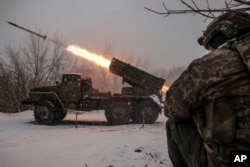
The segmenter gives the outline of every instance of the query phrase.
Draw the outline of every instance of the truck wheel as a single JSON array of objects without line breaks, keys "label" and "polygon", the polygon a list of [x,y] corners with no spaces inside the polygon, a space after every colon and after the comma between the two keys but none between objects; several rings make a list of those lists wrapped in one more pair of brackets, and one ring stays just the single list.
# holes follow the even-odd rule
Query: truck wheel
[{"label": "truck wheel", "polygon": [[135,113],[133,117],[132,118],[134,123],[138,123],[153,124],[157,119],[161,110],[157,104],[150,101],[142,101],[137,105],[135,109]]},{"label": "truck wheel", "polygon": [[65,118],[67,114],[67,110],[62,108],[56,108],[55,111],[55,117],[54,122],[57,123],[59,122]]},{"label": "truck wheel", "polygon": [[123,103],[115,103],[111,105],[111,107],[105,110],[105,116],[107,120],[110,125],[117,125],[126,124],[130,121],[131,115],[131,110],[129,106],[127,104]]},{"label": "truck wheel", "polygon": [[39,123],[37,124],[47,125],[51,125],[53,122],[55,118],[55,108],[53,103],[49,101],[41,101],[43,102],[39,102],[35,107],[34,112],[34,116],[35,120]]}]

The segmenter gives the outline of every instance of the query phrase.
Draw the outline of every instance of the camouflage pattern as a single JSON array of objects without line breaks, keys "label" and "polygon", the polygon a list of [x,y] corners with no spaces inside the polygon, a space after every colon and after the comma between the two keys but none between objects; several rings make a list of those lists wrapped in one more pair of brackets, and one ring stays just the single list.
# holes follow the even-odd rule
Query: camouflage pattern
[{"label": "camouflage pattern", "polygon": [[219,23],[217,22],[225,21],[229,21],[235,25],[235,29],[240,30],[250,28],[250,14],[249,14],[245,12],[233,10],[231,11],[229,11],[224,14],[221,15],[217,17],[210,22],[207,27],[206,30],[203,35],[206,36],[210,33],[208,32],[212,30],[210,29]]},{"label": "camouflage pattern", "polygon": [[[194,121],[198,129],[202,129],[205,123],[204,102],[214,100],[223,97],[230,97],[231,101],[230,102],[236,112],[236,135],[234,140],[232,143],[224,145],[226,155],[228,155],[230,150],[250,150],[250,79],[248,69],[243,63],[241,56],[238,52],[226,47],[223,47],[215,50],[200,58],[193,61],[188,67],[172,85],[167,92],[164,107],[165,116],[175,121],[183,121],[192,118]],[[222,166],[228,163],[228,158],[222,158],[210,153],[208,149],[208,160],[209,166]]]},{"label": "camouflage pattern", "polygon": [[243,31],[249,31],[250,25],[250,14],[247,13],[242,11],[237,11],[231,10],[213,19],[207,27],[203,34],[201,38],[197,41],[207,49],[211,48],[210,47],[210,40],[217,35],[218,35],[218,31],[219,32],[223,34],[230,39],[235,37],[239,35],[237,34],[240,33]]}]

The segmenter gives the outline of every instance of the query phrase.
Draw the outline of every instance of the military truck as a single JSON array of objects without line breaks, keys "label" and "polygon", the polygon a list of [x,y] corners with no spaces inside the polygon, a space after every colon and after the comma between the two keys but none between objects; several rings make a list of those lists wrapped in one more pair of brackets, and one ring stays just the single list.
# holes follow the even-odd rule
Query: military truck
[{"label": "military truck", "polygon": [[65,74],[63,73],[61,83],[57,82],[55,86],[38,87],[30,90],[29,97],[21,103],[35,106],[34,107],[34,117],[37,123],[48,125],[55,124],[64,119],[68,110],[86,111],[101,110],[105,110],[105,116],[109,124],[112,125],[126,124],[132,121],[134,123],[141,123],[150,124],[155,123],[161,111],[161,107],[150,97],[155,94],[161,101],[161,90],[165,80],[152,75],[120,60],[113,58],[109,67],[109,71],[114,74],[122,77],[123,83],[127,83],[130,87],[123,87],[120,94],[112,94],[109,92],[100,92],[92,87],[92,82],[91,78],[82,76],[83,75],[75,73]]}]

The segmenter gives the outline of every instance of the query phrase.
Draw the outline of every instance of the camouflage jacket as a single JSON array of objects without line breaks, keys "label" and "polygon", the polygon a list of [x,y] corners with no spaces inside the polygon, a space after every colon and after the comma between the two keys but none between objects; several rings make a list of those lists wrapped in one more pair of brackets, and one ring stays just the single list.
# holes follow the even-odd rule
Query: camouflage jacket
[{"label": "camouflage jacket", "polygon": [[[233,106],[236,111],[237,126],[236,135],[234,142],[228,145],[229,150],[235,150],[250,149],[250,108],[250,101],[248,97],[250,97],[250,74],[247,68],[244,64],[240,55],[238,52],[226,47],[223,47],[215,50],[200,58],[193,61],[174,83],[172,84],[167,92],[164,107],[164,112],[167,117],[176,121],[181,121],[189,118],[193,118],[199,130],[205,123],[204,102],[209,101],[223,97],[239,97],[239,100],[235,100],[235,104]],[[248,98],[241,98],[246,97]]]}]

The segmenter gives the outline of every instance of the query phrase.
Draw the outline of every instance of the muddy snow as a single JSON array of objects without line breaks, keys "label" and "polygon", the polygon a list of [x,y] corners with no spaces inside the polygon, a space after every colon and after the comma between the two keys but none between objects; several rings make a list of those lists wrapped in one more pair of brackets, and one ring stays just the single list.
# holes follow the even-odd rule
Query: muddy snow
[{"label": "muddy snow", "polygon": [[25,112],[13,114],[6,114],[0,113],[0,166],[3,167],[162,167],[171,166],[167,151],[165,125],[166,119],[162,113],[155,124],[147,125],[134,124],[115,126],[108,126],[103,111],[95,111],[78,115],[78,122],[76,126],[75,121],[75,115],[69,114],[60,124],[52,126],[43,126],[35,124],[32,111],[25,111]]}]

